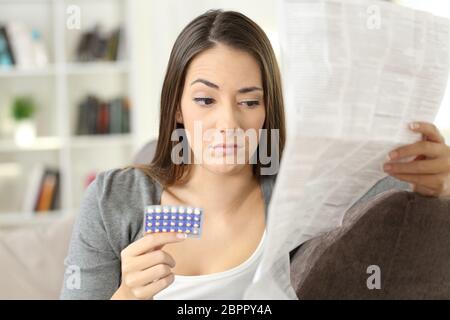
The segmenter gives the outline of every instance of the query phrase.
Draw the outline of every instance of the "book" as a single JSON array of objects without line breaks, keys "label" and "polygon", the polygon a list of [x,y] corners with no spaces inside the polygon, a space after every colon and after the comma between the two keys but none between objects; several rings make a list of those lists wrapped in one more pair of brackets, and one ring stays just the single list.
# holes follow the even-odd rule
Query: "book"
[{"label": "book", "polygon": [[103,31],[100,25],[96,25],[91,29],[81,34],[76,51],[76,60],[81,62],[102,61],[117,61],[121,50],[121,44],[124,40],[124,35],[120,26],[108,33],[108,32]]},{"label": "book", "polygon": [[87,123],[88,115],[88,109],[87,101],[83,100],[79,105],[78,115],[78,119],[77,130],[76,129],[77,134],[82,135],[89,134],[88,129]]},{"label": "book", "polygon": [[26,213],[29,212],[33,212],[37,203],[39,199],[41,184],[42,180],[45,173],[45,169],[44,165],[37,163],[33,167],[29,176],[26,189],[23,200],[22,211]]},{"label": "book", "polygon": [[58,170],[47,168],[46,167],[40,187],[40,190],[38,200],[35,206],[35,211],[40,212],[44,211],[45,212],[56,209],[54,207],[56,200],[57,189],[59,188],[59,174]]},{"label": "book", "polygon": [[97,130],[99,134],[107,134],[108,132],[109,115],[108,111],[109,107],[109,104],[105,102],[101,102],[98,107],[99,108],[98,113],[97,126]]},{"label": "book", "polygon": [[14,56],[11,45],[6,28],[5,26],[0,26],[0,67],[5,67],[3,66],[9,67],[13,66],[15,63]]},{"label": "book", "polygon": [[119,42],[121,38],[121,29],[119,26],[118,28],[111,32],[111,34],[108,40],[107,41],[107,47],[105,56],[106,60],[113,61],[119,60],[118,59]]},{"label": "book", "polygon": [[29,29],[27,25],[20,21],[12,21],[7,24],[0,26],[0,66],[5,67],[5,66],[10,67],[14,66],[20,68],[32,68],[43,67],[48,64],[48,54],[40,32],[36,29]]},{"label": "book", "polygon": [[89,98],[88,96],[88,113],[89,116],[88,119],[89,134],[97,134],[98,132],[97,127],[99,112],[100,100],[98,99],[94,96],[90,96]]},{"label": "book", "polygon": [[122,132],[123,133],[129,133],[130,131],[130,104],[128,99],[127,98],[123,98],[122,100],[123,112]]},{"label": "book", "polygon": [[113,99],[111,102],[111,120],[110,133],[114,134],[116,133],[120,133],[122,132],[121,127],[123,111],[122,113],[122,107],[120,99],[116,98],[118,99]]},{"label": "book", "polygon": [[61,187],[60,174],[59,170],[54,170],[53,173],[55,177],[55,186],[54,191],[52,195],[51,205],[50,206],[50,210],[55,210],[60,209],[60,195]]},{"label": "book", "polygon": [[127,97],[120,97],[112,99],[108,101],[103,100],[93,95],[89,95],[79,103],[78,110],[78,122],[76,128],[76,135],[83,135],[106,134],[117,134],[130,132],[130,110],[131,106]]},{"label": "book", "polygon": [[27,25],[22,22],[17,21],[13,21],[8,24],[6,28],[8,36],[9,41],[11,45],[14,56],[15,65],[20,68],[30,68],[35,66],[35,62],[33,42],[32,37],[31,31],[28,29]]}]

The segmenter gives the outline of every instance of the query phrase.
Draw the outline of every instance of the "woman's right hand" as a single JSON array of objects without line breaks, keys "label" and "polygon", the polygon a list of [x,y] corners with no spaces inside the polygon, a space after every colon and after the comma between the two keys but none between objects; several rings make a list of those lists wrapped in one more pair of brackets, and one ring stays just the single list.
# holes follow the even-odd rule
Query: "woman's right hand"
[{"label": "woman's right hand", "polygon": [[121,263],[122,279],[120,287],[110,299],[143,299],[141,300],[153,299],[153,296],[170,285],[174,279],[174,275],[170,270],[175,266],[175,262],[171,255],[161,249],[165,245],[169,243],[180,242],[184,240],[186,235],[182,233],[172,233],[161,233],[147,234],[143,237],[127,246],[121,253]]}]

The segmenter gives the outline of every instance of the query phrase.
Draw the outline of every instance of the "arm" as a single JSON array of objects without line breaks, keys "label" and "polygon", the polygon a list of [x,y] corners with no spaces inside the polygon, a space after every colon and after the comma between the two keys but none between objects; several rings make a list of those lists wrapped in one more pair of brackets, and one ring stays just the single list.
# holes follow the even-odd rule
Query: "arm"
[{"label": "arm", "polygon": [[60,299],[110,299],[119,287],[120,283],[120,273],[121,269],[119,257],[115,253],[112,247],[103,221],[101,209],[99,205],[99,193],[102,189],[103,175],[101,172],[97,177],[88,187],[85,193],[74,227],[70,243],[68,255],[64,261],[65,267],[65,273],[61,292]]}]

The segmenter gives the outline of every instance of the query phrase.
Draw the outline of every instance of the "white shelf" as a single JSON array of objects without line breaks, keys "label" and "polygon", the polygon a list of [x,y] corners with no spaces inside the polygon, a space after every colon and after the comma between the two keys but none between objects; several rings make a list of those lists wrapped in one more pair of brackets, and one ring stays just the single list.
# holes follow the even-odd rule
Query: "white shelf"
[{"label": "white shelf", "polygon": [[125,73],[129,71],[129,65],[127,62],[119,61],[117,62],[91,62],[81,63],[83,62],[75,63],[68,63],[66,69],[66,73],[70,75],[84,74],[107,73]]},{"label": "white shelf", "polygon": [[[66,28],[66,6],[72,4],[80,5],[83,26],[90,26],[98,22],[105,23],[106,28],[112,28],[121,23],[126,30],[131,30],[130,0],[105,1],[101,0],[77,1],[61,0],[17,0],[0,1],[0,23],[8,22],[10,16],[42,31],[51,63],[43,68],[23,69],[14,67],[9,69],[0,69],[0,105],[9,104],[13,97],[20,94],[31,94],[35,96],[41,113],[36,118],[38,125],[38,136],[31,146],[19,147],[12,139],[0,139],[0,155],[4,163],[14,163],[19,167],[17,178],[10,174],[4,190],[15,190],[4,195],[4,199],[20,202],[22,188],[26,188],[32,167],[37,161],[59,168],[61,177],[60,194],[61,210],[44,214],[24,213],[12,206],[0,206],[0,228],[5,227],[37,224],[55,219],[72,212],[71,208],[77,206],[83,194],[84,182],[88,174],[127,164],[129,160],[134,138],[135,106],[132,106],[130,116],[130,133],[75,136],[73,131],[78,115],[78,104],[86,95],[93,94],[104,100],[112,99],[125,94],[132,102],[136,101],[133,85],[135,67],[126,57],[132,57],[130,42],[126,38],[125,60],[110,61],[77,62],[72,60],[77,37],[88,29],[70,30]],[[2,212],[14,210],[19,212]]]},{"label": "white shelf", "polygon": [[94,135],[78,136],[71,138],[69,143],[70,147],[77,148],[89,148],[95,147],[118,146],[129,145],[133,142],[131,134],[106,134],[102,135]]},{"label": "white shelf", "polygon": [[125,73],[129,72],[129,63],[126,61],[100,61],[96,62],[76,62],[65,64],[49,65],[45,67],[35,68],[18,68],[14,67],[8,68],[0,68],[0,79],[4,78],[27,77],[55,76],[58,73],[70,75],[98,74],[111,73]]},{"label": "white shelf", "polygon": [[35,139],[33,144],[29,146],[23,147],[18,146],[13,140],[0,140],[0,152],[14,152],[29,151],[52,150],[57,150],[61,148],[62,144],[62,139],[58,137],[39,137]]},{"label": "white shelf", "polygon": [[9,227],[19,227],[27,225],[34,225],[44,223],[55,220],[61,217],[63,213],[60,211],[49,211],[45,212],[36,212],[24,213],[20,212],[8,213],[0,213],[0,228]]},{"label": "white shelf", "polygon": [[24,147],[19,146],[12,140],[0,140],[0,152],[7,152],[46,151],[59,150],[65,145],[72,148],[90,148],[131,145],[133,142],[132,135],[128,133],[126,134],[105,134],[91,135],[73,136],[64,143],[62,139],[58,137],[41,137],[37,138],[32,145]]},{"label": "white shelf", "polygon": [[53,76],[55,73],[55,67],[52,65],[47,65],[49,66],[38,68],[32,68],[24,69],[13,67],[8,69],[4,68],[0,68],[0,79],[4,78],[27,77],[32,77]]}]

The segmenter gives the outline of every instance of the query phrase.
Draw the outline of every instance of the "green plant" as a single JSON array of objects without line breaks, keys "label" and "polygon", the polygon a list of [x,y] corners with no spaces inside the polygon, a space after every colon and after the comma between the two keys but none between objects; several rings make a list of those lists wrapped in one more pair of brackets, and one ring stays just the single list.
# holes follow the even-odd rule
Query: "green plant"
[{"label": "green plant", "polygon": [[18,121],[31,118],[36,110],[36,107],[34,101],[31,97],[27,96],[20,96],[15,98],[12,107],[12,115],[15,120]]}]

